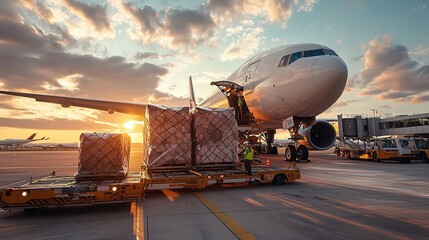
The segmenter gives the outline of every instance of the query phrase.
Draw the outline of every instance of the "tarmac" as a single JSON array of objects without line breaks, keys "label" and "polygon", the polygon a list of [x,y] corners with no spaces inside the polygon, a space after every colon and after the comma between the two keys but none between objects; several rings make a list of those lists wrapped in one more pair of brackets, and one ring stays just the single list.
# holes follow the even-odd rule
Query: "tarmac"
[{"label": "tarmac", "polygon": [[[2,239],[257,239],[429,239],[429,187],[429,165],[414,160],[411,164],[400,164],[392,162],[377,163],[370,161],[339,159],[330,151],[310,152],[310,162],[302,162],[296,163],[301,171],[301,179],[296,182],[283,185],[259,184],[260,183],[215,186],[196,191],[190,190],[169,190],[148,192],[144,200],[136,203],[42,210],[28,213],[21,210],[6,211],[0,209],[0,235]],[[77,170],[77,152],[69,151],[59,151],[24,152],[0,152],[0,186],[26,179],[47,175],[55,171],[57,175],[73,175]],[[280,154],[276,156],[262,155],[263,160],[269,159],[272,166],[287,166],[283,156],[284,149],[280,149]],[[141,150],[132,149],[130,171],[138,171],[142,157]]]}]

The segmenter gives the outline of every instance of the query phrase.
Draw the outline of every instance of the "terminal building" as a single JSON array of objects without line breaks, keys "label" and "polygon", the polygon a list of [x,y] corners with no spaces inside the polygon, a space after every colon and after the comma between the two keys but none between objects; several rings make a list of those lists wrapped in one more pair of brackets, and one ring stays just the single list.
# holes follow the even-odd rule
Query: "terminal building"
[{"label": "terminal building", "polygon": [[404,115],[386,118],[356,116],[350,117],[344,117],[341,115],[337,115],[338,138],[344,138],[367,139],[371,137],[384,136],[408,136],[429,138],[429,113],[422,113],[424,114]]}]

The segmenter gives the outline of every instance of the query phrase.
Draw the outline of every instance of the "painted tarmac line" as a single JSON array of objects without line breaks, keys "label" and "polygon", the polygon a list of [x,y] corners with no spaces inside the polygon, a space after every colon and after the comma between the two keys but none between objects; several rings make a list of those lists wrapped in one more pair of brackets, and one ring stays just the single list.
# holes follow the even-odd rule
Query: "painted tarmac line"
[{"label": "painted tarmac line", "polygon": [[133,233],[136,238],[136,240],[143,240],[145,239],[144,222],[143,202],[144,201],[138,201],[136,202],[132,202],[130,211],[133,216]]},{"label": "painted tarmac line", "polygon": [[219,207],[202,194],[198,192],[193,192],[194,196],[210,210],[238,239],[247,239],[252,240],[257,238],[241,226],[233,219],[219,208]]}]

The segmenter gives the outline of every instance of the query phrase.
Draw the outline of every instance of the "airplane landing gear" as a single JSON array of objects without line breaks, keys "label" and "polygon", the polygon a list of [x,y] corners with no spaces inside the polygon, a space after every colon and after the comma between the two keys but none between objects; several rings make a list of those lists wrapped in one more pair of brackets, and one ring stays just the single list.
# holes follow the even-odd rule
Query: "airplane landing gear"
[{"label": "airplane landing gear", "polygon": [[274,138],[276,131],[277,130],[269,130],[266,132],[261,134],[262,139],[267,143],[267,147],[264,153],[269,154],[273,154],[277,155],[278,154],[278,150],[277,146],[273,146]]},{"label": "airplane landing gear", "polygon": [[298,160],[308,160],[308,158],[309,154],[308,149],[307,147],[303,145],[299,145],[297,151],[297,156]]},{"label": "airplane landing gear", "polygon": [[291,145],[288,145],[285,150],[285,153],[286,161],[296,161],[296,157],[297,153],[295,146]]},{"label": "airplane landing gear", "polygon": [[294,145],[288,145],[285,150],[285,155],[286,161],[294,161],[298,160],[299,161],[304,160],[308,160],[309,152],[307,147],[303,145],[299,145],[297,149]]},{"label": "airplane landing gear", "polygon": [[[294,145],[289,145],[286,147],[285,154],[286,161],[296,161],[297,158],[299,162],[300,161],[303,160],[307,161],[308,160],[309,152],[308,148],[304,145],[299,145],[297,140],[301,140],[305,138],[302,135],[298,133],[300,128],[302,124],[306,125],[310,123],[314,119],[310,119],[309,122],[301,121],[294,121],[294,125],[288,129],[292,138],[293,142],[294,140]],[[303,119],[307,121],[309,120],[305,119]]]}]

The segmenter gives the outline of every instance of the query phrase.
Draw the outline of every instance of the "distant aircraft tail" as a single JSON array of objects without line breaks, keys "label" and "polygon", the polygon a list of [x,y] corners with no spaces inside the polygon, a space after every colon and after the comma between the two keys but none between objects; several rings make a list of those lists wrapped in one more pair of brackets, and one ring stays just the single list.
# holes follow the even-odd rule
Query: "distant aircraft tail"
[{"label": "distant aircraft tail", "polygon": [[33,133],[29,138],[28,136],[27,140],[33,140],[36,135],[36,133]]}]

